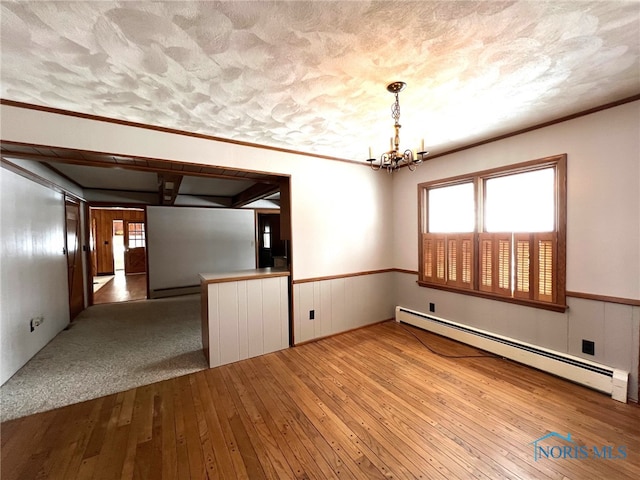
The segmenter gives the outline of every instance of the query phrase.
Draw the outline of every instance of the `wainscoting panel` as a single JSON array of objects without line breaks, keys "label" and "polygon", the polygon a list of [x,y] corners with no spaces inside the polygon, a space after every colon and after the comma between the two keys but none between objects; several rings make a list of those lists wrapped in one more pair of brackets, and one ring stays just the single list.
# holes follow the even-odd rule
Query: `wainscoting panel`
[{"label": "wainscoting panel", "polygon": [[379,273],[370,273],[310,282],[294,283],[294,338],[296,344],[350,330],[393,318],[394,314],[393,273],[387,271]]},{"label": "wainscoting panel", "polygon": [[222,365],[287,348],[289,339],[288,332],[288,277],[275,277],[254,280],[218,283],[209,283],[207,295],[209,326],[209,361],[211,367]]}]

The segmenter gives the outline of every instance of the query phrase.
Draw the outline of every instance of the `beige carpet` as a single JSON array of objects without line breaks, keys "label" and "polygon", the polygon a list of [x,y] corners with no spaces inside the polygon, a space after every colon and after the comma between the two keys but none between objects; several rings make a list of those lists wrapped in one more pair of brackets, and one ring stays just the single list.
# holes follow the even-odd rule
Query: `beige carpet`
[{"label": "beige carpet", "polygon": [[163,299],[136,301],[92,306],[80,314],[67,330],[61,332],[6,383],[0,389],[2,421],[56,408],[205,369],[207,365],[202,351],[200,317],[200,295],[190,295]]}]

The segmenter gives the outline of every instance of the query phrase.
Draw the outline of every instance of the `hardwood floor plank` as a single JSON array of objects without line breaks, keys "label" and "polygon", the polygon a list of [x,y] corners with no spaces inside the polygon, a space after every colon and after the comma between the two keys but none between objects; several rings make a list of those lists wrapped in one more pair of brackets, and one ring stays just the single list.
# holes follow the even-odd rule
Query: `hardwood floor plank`
[{"label": "hardwood floor plank", "polygon": [[[300,433],[301,438],[306,437],[308,440],[306,444],[310,453],[315,450],[315,455],[322,457],[327,463],[337,478],[355,478],[356,465],[353,464],[351,470],[346,466],[352,462],[339,448],[334,449],[335,444],[323,436],[321,430],[314,425],[312,418],[304,408],[304,406],[295,395],[290,395],[290,391],[279,384],[279,379],[271,372],[272,365],[271,361],[265,361],[267,357],[259,357],[255,362],[261,362],[261,367],[260,371],[262,376],[271,380],[268,383],[275,392],[279,399],[284,402],[292,418],[292,424]],[[332,478],[334,475],[328,475],[327,478]]]},{"label": "hardwood floor plank", "polygon": [[243,377],[254,389],[251,393],[259,413],[265,419],[271,434],[275,436],[278,446],[285,456],[289,465],[294,472],[297,478],[315,478],[322,479],[327,477],[309,454],[300,440],[289,424],[279,407],[282,400],[278,397],[273,397],[268,389],[264,387],[253,366],[254,362],[244,362],[236,365],[242,371]]},{"label": "hardwood floor plank", "polygon": [[[222,462],[226,461],[225,456],[229,455],[235,472],[235,477],[239,479],[262,479],[266,478],[264,469],[259,461],[258,456],[240,419],[239,414],[233,402],[222,377],[220,369],[211,369],[203,373],[210,390],[211,394],[219,408],[216,408],[217,421],[220,426],[224,442],[216,451],[216,458]],[[216,418],[210,421],[215,422]]]},{"label": "hardwood floor plank", "polygon": [[147,287],[146,274],[133,274],[125,275],[121,272],[117,272],[116,276],[110,280],[96,292],[94,292],[94,304],[99,304],[119,302],[145,299],[147,294]]},{"label": "hardwood floor plank", "polygon": [[[391,422],[395,417],[385,414],[385,406],[395,404],[402,405],[403,401],[401,397],[379,388],[370,388],[371,384],[378,385],[374,382],[368,385],[358,370],[359,378],[355,376],[348,376],[349,370],[349,364],[338,364],[330,359],[325,365],[333,369],[340,378],[333,380],[345,394],[347,399],[352,403],[358,404],[358,407],[350,410],[367,412],[370,424],[378,426],[383,443],[385,437],[399,435],[413,454],[413,459],[419,466],[419,471],[412,474],[418,479],[427,471],[430,477],[439,475],[445,478],[451,478],[457,475],[472,475],[476,478],[488,478],[485,474],[470,467],[461,468],[455,463],[441,461],[433,452],[439,450],[437,445],[431,444],[429,453],[424,450],[426,435],[424,431],[422,436],[418,434],[411,436],[409,424],[415,424],[416,418],[412,417],[406,420],[405,425],[396,423],[391,429]],[[405,454],[401,452],[395,463],[408,463],[403,458]],[[312,364],[300,364],[308,368],[313,368]],[[378,417],[368,414],[374,410]],[[456,445],[449,445],[449,450]],[[354,415],[351,411],[347,415]],[[414,449],[414,445],[419,445]],[[437,424],[434,420],[433,425]]]},{"label": "hardwood floor plank", "polygon": [[315,394],[301,379],[295,376],[293,371],[288,368],[288,355],[282,355],[276,354],[275,358],[269,363],[269,367],[280,373],[275,376],[289,395],[294,395],[303,407],[306,415],[339,456],[345,468],[351,471],[355,478],[385,478],[386,465],[374,458],[369,457],[361,449],[357,438],[351,430],[332,412],[324,406],[322,402]]},{"label": "hardwood floor plank", "polygon": [[[301,422],[302,415],[299,409],[292,405],[290,397],[274,387],[274,379],[260,361],[260,359],[253,362],[245,362],[242,367],[251,369],[253,374],[251,378],[260,384],[268,394],[265,405],[269,411],[277,411],[282,423],[281,431],[285,437],[290,435],[294,436],[288,440],[293,447],[299,443],[302,448],[296,448],[296,454],[316,478],[327,479],[340,478],[327,460],[326,456],[322,454],[322,450],[330,452],[330,447],[313,427],[310,438],[308,427]],[[332,454],[327,457],[332,459]]]},{"label": "hardwood floor plank", "polygon": [[[442,355],[483,355],[480,351],[424,331],[410,332],[392,321],[289,349],[0,424],[2,480],[45,479],[268,479],[500,479],[640,479],[640,406],[613,401],[607,396],[510,361],[494,358],[448,358]],[[590,458],[534,458],[533,441],[551,432],[572,436],[568,448],[587,448]],[[595,458],[592,448],[625,448],[626,458]],[[567,444],[556,438],[545,440],[560,453]]]},{"label": "hardwood floor plank", "polygon": [[[236,474],[236,467],[230,453],[229,445],[233,445],[235,441],[226,422],[224,426],[221,423],[217,411],[216,404],[217,397],[213,397],[204,372],[200,372],[195,377],[198,394],[201,399],[201,414],[205,430],[201,433],[203,440],[203,449],[205,453],[206,467],[210,478],[246,478],[246,474]],[[228,444],[226,438],[232,438]]]},{"label": "hardwood floor plank", "polygon": [[[71,455],[66,471],[60,477],[71,479],[81,475],[80,473],[86,463],[92,463],[85,460],[85,453],[93,430],[98,421],[103,401],[104,398],[86,402],[81,404],[85,409],[74,410],[74,416],[77,422],[74,429],[68,433],[75,444],[75,448]],[[92,458],[97,460],[97,456]]]},{"label": "hardwood floor plank", "polygon": [[200,438],[198,424],[193,397],[191,391],[190,376],[184,376],[177,379],[182,398],[182,410],[184,414],[184,425],[190,474],[192,478],[206,478],[203,455],[200,445]]},{"label": "hardwood floor plank", "polygon": [[161,413],[162,428],[161,432],[162,438],[162,480],[178,480],[177,449],[177,445],[175,419],[176,415],[174,407],[174,399],[172,394],[173,380],[159,383],[160,393],[163,399]]},{"label": "hardwood floor plank", "polygon": [[[369,412],[371,405],[365,403],[364,408],[352,405],[356,399],[342,389],[343,384],[339,383],[332,375],[326,375],[324,366],[316,370],[317,362],[306,362],[304,357],[298,355],[296,359],[292,357],[290,366],[295,373],[302,378],[304,377],[318,394],[323,403],[331,408],[358,439],[357,443],[369,452],[369,456],[375,456],[385,463],[380,468],[387,475],[391,475],[402,478],[424,478],[423,474],[431,467],[427,463],[414,458],[410,459],[391,442],[387,440],[390,432]],[[446,472],[437,472],[442,474],[442,478],[447,478]],[[360,395],[364,394],[361,389]]]},{"label": "hardwood floor plank", "polygon": [[175,411],[175,433],[177,442],[176,446],[177,454],[177,462],[178,478],[181,479],[191,478],[190,465],[189,465],[184,416],[182,397],[178,383],[180,379],[171,379],[172,393]]},{"label": "hardwood floor plank", "polygon": [[[294,473],[282,454],[279,450],[262,417],[256,414],[250,399],[247,393],[247,386],[242,384],[230,370],[233,365],[229,365],[230,368],[223,371],[223,376],[226,384],[240,415],[240,417],[247,430],[254,432],[250,437],[252,445],[258,453],[263,466],[270,465],[269,469],[264,468],[268,478],[295,478]],[[269,460],[266,463],[264,459]]]},{"label": "hardwood floor plank", "polygon": [[84,458],[89,458],[99,455],[103,445],[105,436],[107,432],[107,426],[111,415],[111,411],[115,403],[116,395],[110,395],[105,397],[101,405],[99,415],[94,425],[84,454]]},{"label": "hardwood floor plank", "polygon": [[[457,464],[475,476],[504,477],[515,477],[515,472],[507,469],[502,465],[492,465],[491,461],[476,457],[483,452],[470,453],[469,448],[460,438],[468,438],[468,435],[463,435],[457,430],[461,425],[456,425],[448,420],[450,414],[446,409],[446,404],[441,405],[437,402],[426,402],[424,394],[425,390],[424,383],[418,387],[411,383],[416,379],[411,377],[411,382],[403,383],[398,378],[398,371],[387,372],[366,364],[361,367],[371,369],[372,381],[376,383],[386,384],[388,390],[394,393],[393,400],[383,405],[395,416],[400,419],[405,425],[410,425],[409,431],[413,430],[419,435],[416,439],[427,436],[432,440],[435,436],[432,429],[437,430],[441,448],[435,447],[439,455],[434,455],[450,468],[458,470]],[[480,443],[489,443],[492,439],[483,438]],[[387,377],[376,377],[377,373],[383,374],[388,373]],[[424,424],[416,420],[425,420]],[[434,393],[429,390],[429,396]]]},{"label": "hardwood floor plank", "polygon": [[[32,472],[33,477],[46,457],[46,453],[36,453],[42,449],[35,449],[33,445],[38,445],[51,424],[56,418],[55,414],[39,414],[3,423],[0,432],[2,436],[1,463],[3,478],[28,478],[27,470]],[[25,452],[30,452],[26,456]]]}]

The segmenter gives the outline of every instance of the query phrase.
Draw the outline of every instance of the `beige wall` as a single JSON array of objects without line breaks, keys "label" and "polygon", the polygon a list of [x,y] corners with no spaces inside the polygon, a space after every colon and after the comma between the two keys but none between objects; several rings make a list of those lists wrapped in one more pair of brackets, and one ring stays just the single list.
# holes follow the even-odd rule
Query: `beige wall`
[{"label": "beige wall", "polygon": [[[394,207],[393,224],[396,268],[418,271],[417,187],[418,183],[564,153],[568,155],[567,216],[567,291],[640,301],[640,133],[640,102],[633,102],[566,122],[428,161],[414,173],[403,171],[394,180]],[[436,303],[436,315],[455,321],[545,347],[596,361],[631,372],[630,397],[637,399],[640,308],[608,302],[568,298],[569,309],[563,314],[419,287],[416,275],[398,274],[396,300],[399,305],[425,312],[431,302]],[[596,357],[581,353],[582,338],[595,341]],[[404,238],[404,249],[399,247]]]}]

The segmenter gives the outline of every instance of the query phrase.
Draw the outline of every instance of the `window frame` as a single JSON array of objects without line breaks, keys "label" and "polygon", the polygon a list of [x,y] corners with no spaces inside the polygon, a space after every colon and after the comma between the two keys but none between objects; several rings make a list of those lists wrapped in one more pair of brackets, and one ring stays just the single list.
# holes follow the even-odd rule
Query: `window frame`
[{"label": "window frame", "polygon": [[146,238],[145,223],[140,221],[126,221],[127,235],[127,248],[144,248],[146,245]]},{"label": "window frame", "polygon": [[[419,275],[417,283],[421,286],[560,312],[566,311],[566,237],[567,199],[567,154],[562,154],[505,166],[418,184],[418,229]],[[555,204],[554,219],[555,230],[551,232],[513,232],[497,233],[484,232],[485,180],[539,170],[546,168],[555,168],[554,183]],[[432,233],[428,232],[429,189],[473,182],[474,190],[475,223],[473,232],[468,234],[450,233]],[[482,286],[483,278],[481,268],[483,257],[481,250],[483,241],[490,238],[496,239],[492,245],[492,271],[499,267],[500,246],[494,243],[509,241],[509,251],[513,253],[509,261],[512,269],[517,269],[517,242],[522,242],[529,237],[528,287],[529,291],[517,291],[519,278],[514,274],[509,276],[509,289],[503,289],[498,285]],[[462,236],[471,236],[473,240],[471,256],[472,268],[470,273],[471,283],[463,285],[457,277],[455,281],[450,281],[445,274],[450,270],[445,260],[450,256],[446,246],[458,238],[458,247]],[[555,259],[552,263],[552,277],[551,292],[547,295],[538,294],[534,287],[538,286],[538,280],[535,276],[538,260],[538,242],[548,242],[550,238],[552,242],[552,254]],[[445,278],[427,278],[425,270],[425,259],[431,266],[434,273],[438,267],[435,256],[428,260],[425,253],[430,239],[442,238],[445,248],[443,255],[445,262],[444,268]],[[459,264],[456,277],[462,275]],[[515,283],[512,294],[511,278]],[[435,241],[431,248],[435,255]]]}]

